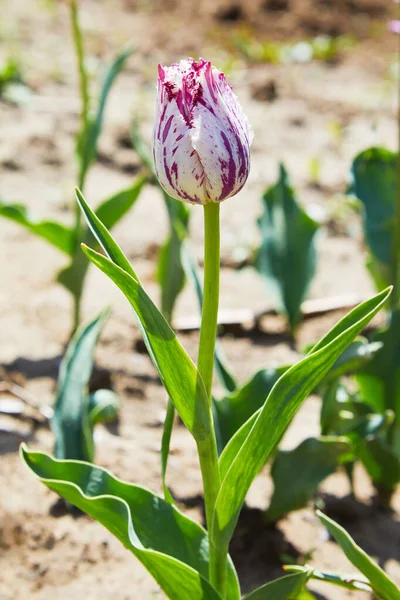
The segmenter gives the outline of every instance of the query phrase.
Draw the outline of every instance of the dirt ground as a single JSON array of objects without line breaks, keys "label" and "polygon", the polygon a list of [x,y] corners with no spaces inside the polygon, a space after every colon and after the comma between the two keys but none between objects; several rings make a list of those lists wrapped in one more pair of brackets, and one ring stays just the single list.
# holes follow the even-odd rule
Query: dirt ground
[{"label": "dirt ground", "polygon": [[[86,195],[92,205],[129,184],[140,167],[138,158],[126,143],[131,114],[141,114],[143,134],[150,136],[154,106],[156,62],[167,64],[187,55],[203,56],[227,71],[255,131],[252,168],[246,189],[222,206],[221,310],[257,312],[272,306],[261,281],[250,267],[239,270],[232,267],[250,255],[259,240],[256,219],[261,210],[260,193],[275,180],[279,159],[285,162],[303,205],[324,223],[318,238],[319,265],[309,298],[354,294],[363,299],[374,290],[365,269],[359,219],[349,211],[343,198],[350,162],[355,153],[373,143],[396,148],[395,91],[392,74],[397,40],[385,30],[393,7],[381,0],[251,0],[247,2],[164,0],[82,0],[81,7],[90,64],[95,74],[122,45],[133,42],[137,49],[111,95],[98,160],[89,177]],[[85,517],[77,518],[53,509],[57,499],[23,467],[16,453],[20,442],[26,440],[31,447],[51,451],[53,440],[47,427],[32,432],[29,423],[1,420],[0,455],[0,600],[145,599],[165,597],[144,569],[103,527]],[[0,197],[26,203],[32,211],[67,222],[76,179],[73,151],[79,112],[74,56],[69,35],[68,13],[64,2],[1,0],[0,59],[11,52],[20,56],[31,95],[21,106],[0,101]],[[1,283],[0,288],[0,361],[5,379],[19,383],[41,404],[51,406],[60,358],[70,329],[71,299],[54,281],[54,275],[64,264],[64,257],[11,222],[0,220]],[[109,303],[114,309],[97,350],[97,373],[120,394],[122,405],[118,435],[100,427],[96,430],[97,462],[120,477],[160,492],[160,444],[166,397],[148,357],[136,350],[140,337],[130,307],[116,288],[100,273],[91,268],[85,289],[83,317],[90,317]],[[262,513],[273,490],[266,470],[253,482],[231,550],[245,592],[281,574],[281,562],[288,554],[295,559],[312,552],[311,564],[329,570],[354,571],[316,519],[311,507],[289,515],[272,530],[262,525]],[[356,539],[400,584],[400,493],[395,496],[393,513],[379,512],[374,502],[372,486],[361,468],[356,476],[357,502],[348,499],[349,488],[343,473],[330,477],[321,488],[328,513],[344,524]],[[156,252],[168,229],[160,194],[148,186],[129,215],[115,230],[115,236],[129,256],[151,296],[159,300],[154,273]],[[335,61],[283,64],[249,63],[234,46],[238,35],[261,41],[296,42],[322,34],[355,36],[354,48],[339,53]],[[240,381],[244,382],[258,369],[296,359],[277,317],[269,319],[262,333],[224,336],[221,343]],[[183,427],[174,427],[168,481],[183,510],[201,521],[201,482],[193,443]],[[313,396],[306,401],[282,442],[287,449],[318,431],[319,399]],[[299,334],[298,348],[318,338],[342,315],[337,313],[304,322]],[[175,321],[198,314],[194,293],[188,286],[178,301]],[[354,594],[314,583],[309,587],[327,600],[368,599],[368,594]],[[196,253],[201,257],[202,211],[192,208],[191,235]],[[197,334],[179,336],[191,356],[196,357]],[[309,166],[319,160],[316,182]]]}]

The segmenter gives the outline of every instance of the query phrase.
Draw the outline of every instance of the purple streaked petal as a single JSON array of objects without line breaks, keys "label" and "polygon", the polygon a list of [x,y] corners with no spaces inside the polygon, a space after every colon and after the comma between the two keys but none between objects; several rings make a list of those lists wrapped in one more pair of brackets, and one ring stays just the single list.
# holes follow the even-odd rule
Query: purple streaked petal
[{"label": "purple streaked petal", "polygon": [[225,82],[224,76],[217,71],[210,68],[203,71],[201,78],[201,99],[193,110],[193,123],[192,138],[194,148],[198,151],[200,160],[206,173],[206,186],[209,197],[215,201],[222,201],[238,192],[243,186],[247,178],[250,165],[250,153],[249,148],[252,137],[251,130],[240,106],[230,87]]},{"label": "purple streaked petal", "polygon": [[177,108],[176,102],[172,102],[164,97],[164,106],[157,105],[160,119],[154,130],[153,139],[153,153],[157,177],[164,190],[171,196],[177,199],[198,203],[203,203],[207,201],[204,183],[204,172],[200,162],[191,142],[190,131],[185,120]]},{"label": "purple streaked petal", "polygon": [[250,146],[252,139],[252,131],[241,106],[224,76],[207,61],[188,59],[167,67],[159,67],[157,111],[153,135],[153,151],[157,175],[163,188],[173,197],[195,203],[219,202],[235,194],[243,187],[248,175],[250,164]]}]

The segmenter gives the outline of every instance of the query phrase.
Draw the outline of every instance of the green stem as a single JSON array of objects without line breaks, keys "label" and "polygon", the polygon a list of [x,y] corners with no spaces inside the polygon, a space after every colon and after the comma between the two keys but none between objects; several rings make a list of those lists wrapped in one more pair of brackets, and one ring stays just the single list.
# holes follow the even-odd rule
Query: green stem
[{"label": "green stem", "polygon": [[211,395],[214,361],[215,341],[216,343],[219,290],[220,248],[219,213],[220,208],[218,203],[209,203],[204,206],[204,274],[203,295],[202,316],[198,360],[198,369],[202,377],[211,404]]},{"label": "green stem", "polygon": [[75,50],[78,64],[79,78],[80,92],[82,105],[81,110],[81,120],[83,129],[87,124],[89,113],[89,94],[88,77],[85,65],[83,38],[79,22],[77,3],[75,0],[70,3],[70,12],[72,27]]},{"label": "green stem", "polygon": [[[89,117],[89,104],[90,100],[89,93],[88,75],[85,65],[85,60],[83,38],[79,22],[78,9],[77,1],[73,0],[70,3],[70,14],[74,44],[77,61],[79,76],[79,84],[81,100],[81,135],[85,135],[87,129]],[[79,243],[79,234],[81,219],[81,212],[78,206],[76,206],[75,221],[75,229],[77,236],[77,243]],[[79,168],[78,183],[78,187],[83,191],[86,174],[81,164]]]},{"label": "green stem", "polygon": [[[220,476],[218,462],[218,457],[216,441],[214,431],[211,429],[211,434],[206,440],[197,441],[197,447],[202,477],[204,494],[204,500],[207,529],[210,534],[215,506],[220,487]],[[209,536],[209,578],[210,582],[223,598],[225,598],[227,570],[227,555],[228,549],[226,545],[215,544]],[[212,423],[211,408],[210,410],[210,419]]]},{"label": "green stem", "polygon": [[[88,74],[85,65],[85,59],[83,37],[79,21],[78,1],[74,0],[70,0],[70,16],[74,46],[76,55],[79,78],[79,86],[81,101],[81,115],[80,136],[85,136],[88,127],[90,102]],[[75,213],[75,251],[81,252],[79,247],[81,240],[81,221],[82,217],[80,208],[74,201]],[[74,296],[73,327],[73,333],[75,332],[80,323],[81,298],[81,294]],[[81,160],[80,160],[78,176],[78,187],[83,192],[86,173]]]},{"label": "green stem", "polygon": [[[212,387],[215,345],[216,341],[219,291],[220,247],[219,204],[215,203],[209,203],[204,206],[204,274],[202,316],[198,360],[198,369],[205,386],[209,403],[210,421],[212,425]],[[197,441],[197,446],[203,483],[205,508],[207,528],[210,533],[216,501],[220,487],[220,478],[217,447],[214,429],[211,426],[209,435],[206,439]],[[209,559],[209,577],[211,583],[224,599],[225,598],[227,570],[227,547],[216,544],[210,538]]]},{"label": "green stem", "polygon": [[73,295],[73,327],[71,335],[71,338],[78,328],[80,324],[81,320],[81,294],[77,295]]}]

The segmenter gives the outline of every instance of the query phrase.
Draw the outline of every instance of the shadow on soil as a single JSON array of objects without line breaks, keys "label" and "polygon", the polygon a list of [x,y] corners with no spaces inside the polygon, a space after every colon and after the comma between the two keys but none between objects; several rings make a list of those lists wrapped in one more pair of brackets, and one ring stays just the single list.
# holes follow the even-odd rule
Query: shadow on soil
[{"label": "shadow on soil", "polygon": [[[241,585],[242,593],[248,593],[268,582],[285,575],[281,565],[290,562],[295,563],[302,556],[295,546],[288,542],[278,527],[265,523],[263,511],[245,506],[242,510],[237,527],[230,545],[229,553],[235,565]],[[182,504],[187,508],[198,508],[202,513],[202,521],[205,526],[205,520],[203,500],[201,494],[192,497],[176,498],[178,505]],[[324,596],[318,595],[313,591],[316,600],[325,600]]]},{"label": "shadow on soil", "polygon": [[[230,553],[238,573],[243,593],[248,593],[269,581],[283,576],[282,564],[301,561],[302,555],[296,547],[287,540],[279,527],[265,523],[263,513],[260,509],[243,507],[235,533],[230,546]],[[322,493],[321,498],[325,505],[324,512],[343,526],[360,546],[384,568],[389,559],[400,560],[400,524],[395,520],[393,511],[380,508],[375,501],[368,505],[349,496],[340,498]],[[201,495],[188,498],[180,498],[176,501],[188,508],[198,508],[203,512],[203,500]],[[312,591],[317,600],[324,600],[324,596]]]},{"label": "shadow on soil", "polygon": [[6,373],[19,373],[27,379],[34,379],[44,377],[56,378],[58,373],[59,368],[62,357],[62,355],[57,355],[57,356],[41,359],[33,359],[21,357],[18,357],[10,363],[1,365]]}]

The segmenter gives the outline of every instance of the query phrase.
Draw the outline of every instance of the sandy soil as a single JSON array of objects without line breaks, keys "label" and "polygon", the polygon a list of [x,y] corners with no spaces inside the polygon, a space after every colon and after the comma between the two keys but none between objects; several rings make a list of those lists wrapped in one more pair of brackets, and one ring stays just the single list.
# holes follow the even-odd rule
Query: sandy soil
[{"label": "sandy soil", "polygon": [[[395,148],[394,88],[389,76],[396,42],[384,29],[390,10],[378,0],[314,0],[226,2],[158,2],[126,0],[96,2],[82,1],[82,20],[93,71],[97,72],[120,46],[131,41],[138,47],[111,95],[98,160],[89,177],[86,194],[92,205],[128,184],[140,167],[136,154],[125,146],[132,112],[140,113],[145,136],[151,131],[156,62],[168,63],[188,54],[210,58],[220,67],[228,70],[255,131],[252,172],[245,190],[222,206],[222,309],[259,311],[271,306],[261,281],[251,268],[236,270],[232,266],[250,254],[259,241],[255,219],[260,212],[260,193],[276,177],[278,161],[284,160],[303,204],[325,222],[318,239],[320,265],[309,297],[318,299],[352,292],[363,298],[374,291],[364,268],[359,219],[351,215],[343,202],[347,173],[354,153],[375,142]],[[76,518],[53,510],[57,497],[45,489],[22,467],[16,451],[21,440],[50,452],[53,441],[47,428],[32,431],[28,422],[0,422],[19,431],[15,434],[0,433],[0,600],[60,600],[113,598],[117,600],[163,598],[162,593],[137,561],[109,533],[86,517]],[[74,57],[69,36],[68,14],[63,3],[1,0],[2,13],[0,58],[11,51],[21,57],[32,94],[28,102],[17,107],[0,101],[0,195],[7,200],[25,202],[33,211],[68,222],[75,176],[73,149],[79,111]],[[70,298],[52,279],[65,262],[63,256],[11,223],[0,219],[1,280],[0,293],[1,361],[4,379],[19,383],[43,405],[51,405],[59,362],[70,328]],[[84,317],[90,317],[110,302],[114,311],[98,347],[97,362],[103,381],[109,382],[123,399],[118,436],[101,427],[96,431],[97,462],[123,478],[160,492],[159,452],[166,398],[148,357],[136,351],[139,333],[127,302],[105,277],[94,269],[89,272],[84,300]],[[272,490],[266,470],[255,480],[231,551],[246,591],[280,574],[282,554],[298,557],[313,551],[312,563],[325,569],[353,571],[335,544],[327,538],[310,507],[287,516],[274,531],[262,526],[262,514]],[[400,494],[396,496],[393,514],[378,512],[373,501],[373,490],[361,468],[357,473],[358,502],[350,501],[345,477],[339,473],[326,480],[321,492],[330,513],[344,524],[360,544],[400,583]],[[234,36],[245,31],[260,40],[297,41],[321,34],[355,35],[359,40],[352,51],[343,52],[333,64],[318,62],[284,65],[247,63],[237,51],[232,53]],[[129,216],[115,230],[116,238],[133,262],[151,296],[158,300],[158,289],[154,280],[155,256],[166,231],[166,217],[159,193],[148,186]],[[284,337],[280,319],[270,319],[263,333],[223,337],[223,348],[243,383],[256,369],[297,358]],[[183,510],[201,521],[201,484],[193,443],[182,427],[174,428],[168,481]],[[287,448],[318,431],[319,398],[308,398],[283,441]],[[305,322],[298,337],[299,348],[326,332],[340,313]],[[198,314],[194,294],[188,287],[178,302],[175,320]],[[191,228],[194,250],[201,257],[202,226],[200,210],[193,209]],[[328,600],[367,597],[315,584],[310,587]],[[197,334],[181,334],[182,342],[192,356],[196,356]],[[317,183],[310,178],[310,160],[319,159],[320,171]],[[277,93],[271,99],[271,84]]]}]

